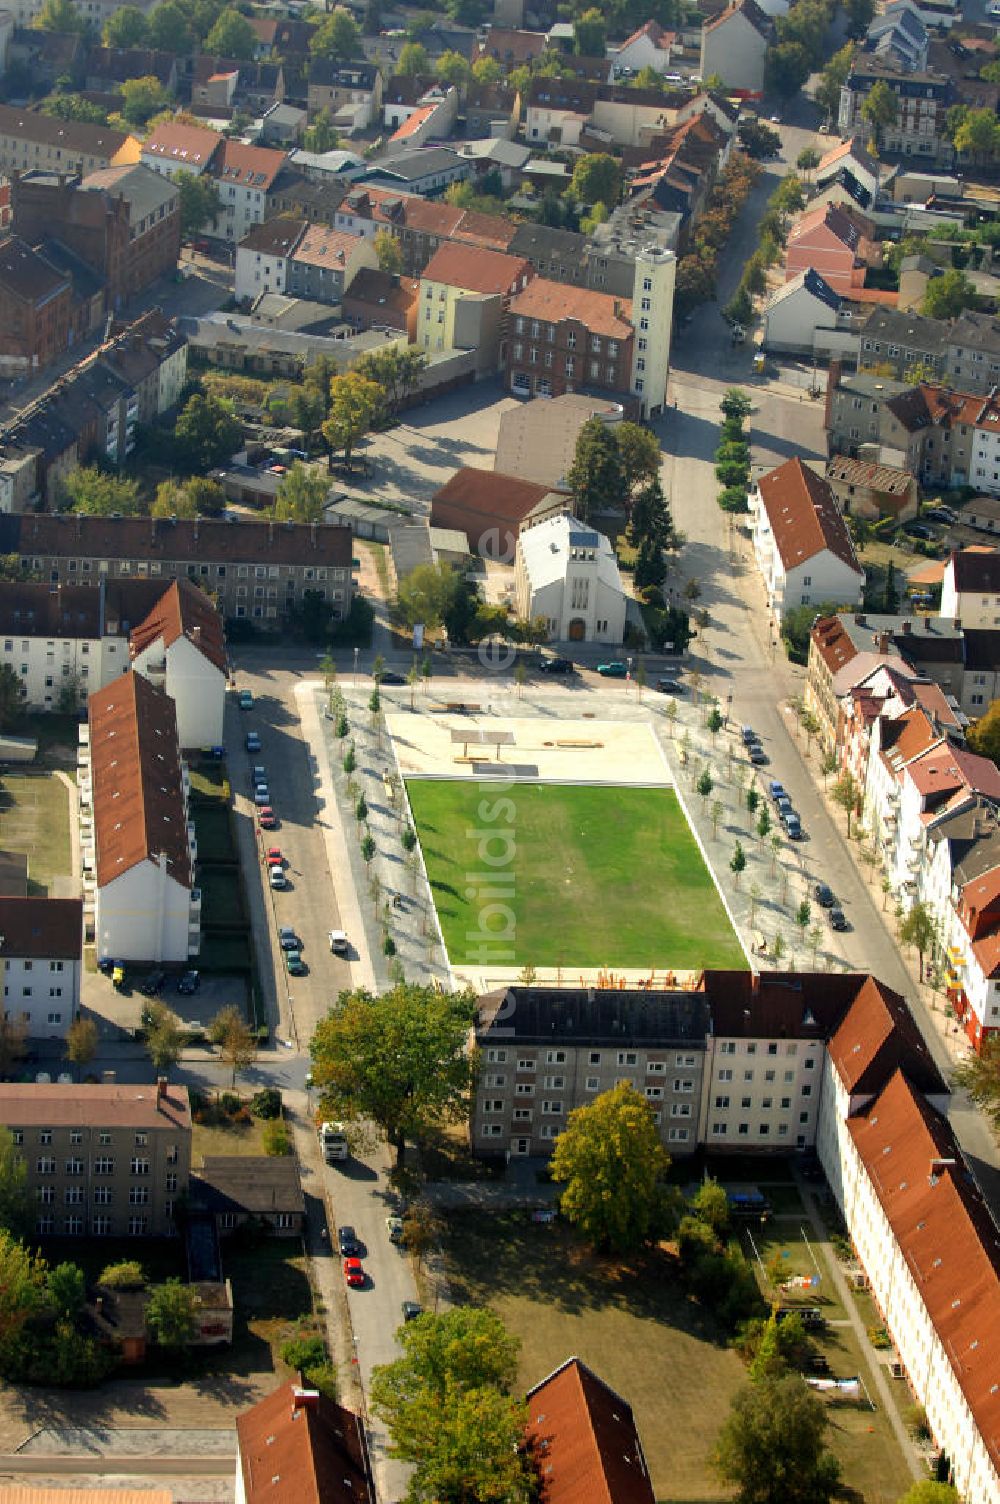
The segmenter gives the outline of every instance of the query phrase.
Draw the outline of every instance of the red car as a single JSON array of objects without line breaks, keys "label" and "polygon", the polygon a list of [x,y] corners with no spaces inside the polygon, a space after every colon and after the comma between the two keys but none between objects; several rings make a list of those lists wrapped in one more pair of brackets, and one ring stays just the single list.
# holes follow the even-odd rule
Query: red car
[{"label": "red car", "polygon": [[284,858],[280,848],[274,847],[269,847],[266,853],[266,864],[268,867],[283,868],[285,864]]},{"label": "red car", "polygon": [[355,1257],[344,1259],[344,1272],[347,1285],[353,1288],[362,1288],[365,1283],[365,1275],[361,1260]]},{"label": "red car", "polygon": [[258,823],[260,829],[269,830],[274,830],[277,826],[277,821],[272,808],[269,806],[263,806],[258,811]]}]

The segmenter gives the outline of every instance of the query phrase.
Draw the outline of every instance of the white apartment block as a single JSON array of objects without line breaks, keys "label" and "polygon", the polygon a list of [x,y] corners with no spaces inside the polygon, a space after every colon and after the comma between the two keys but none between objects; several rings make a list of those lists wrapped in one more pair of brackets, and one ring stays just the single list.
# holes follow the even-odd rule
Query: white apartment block
[{"label": "white apartment block", "polygon": [[813,1147],[815,1140],[825,1046],[822,1039],[725,1038],[713,1033],[707,1044],[699,1141],[718,1148],[757,1150]]},{"label": "white apartment block", "polygon": [[168,695],[174,701],[179,745],[186,749],[206,749],[222,745],[228,666],[222,618],[205,592],[182,577],[169,585],[144,621],[132,630],[130,644],[133,670]]},{"label": "white apartment block", "polygon": [[4,1019],[23,1028],[30,1039],[64,1039],[79,1007],[83,936],[83,906],[81,900],[34,897],[0,897],[0,955],[3,959]]}]

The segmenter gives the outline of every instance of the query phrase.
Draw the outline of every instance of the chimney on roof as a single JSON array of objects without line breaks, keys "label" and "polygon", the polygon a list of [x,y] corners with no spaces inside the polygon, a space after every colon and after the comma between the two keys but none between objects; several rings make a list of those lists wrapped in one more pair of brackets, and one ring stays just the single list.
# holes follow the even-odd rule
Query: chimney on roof
[{"label": "chimney on roof", "polygon": [[112,1085],[116,1084],[117,1077],[115,1069],[106,1069],[102,1071],[102,1084],[108,1085]]},{"label": "chimney on roof", "polygon": [[318,1391],[313,1389],[306,1389],[296,1384],[292,1391],[292,1411],[293,1415],[305,1410],[318,1411],[320,1395]]},{"label": "chimney on roof", "polygon": [[947,1168],[954,1168],[957,1164],[956,1158],[939,1157],[935,1157],[930,1160],[928,1183],[932,1186],[936,1185],[940,1177],[940,1172]]},{"label": "chimney on roof", "polygon": [[317,524],[311,521],[310,525],[311,541],[311,545],[314,550],[317,546]]},{"label": "chimney on roof", "polygon": [[954,620],[954,628],[956,632],[962,632],[962,623],[961,619],[956,617]]},{"label": "chimney on roof", "polygon": [[162,1110],[160,1104],[167,1098],[167,1089],[168,1085],[166,1076],[158,1076],[156,1084],[156,1091],[157,1111]]},{"label": "chimney on roof", "polygon": [[910,635],[912,630],[912,624],[908,620],[901,623],[901,631],[903,635]]},{"label": "chimney on roof", "polygon": [[891,643],[891,639],[887,633],[880,633],[875,636],[875,643],[876,651],[881,655],[888,655]]},{"label": "chimney on roof", "polygon": [[854,613],[854,621],[855,625],[863,627],[866,625],[866,620],[863,613]]}]

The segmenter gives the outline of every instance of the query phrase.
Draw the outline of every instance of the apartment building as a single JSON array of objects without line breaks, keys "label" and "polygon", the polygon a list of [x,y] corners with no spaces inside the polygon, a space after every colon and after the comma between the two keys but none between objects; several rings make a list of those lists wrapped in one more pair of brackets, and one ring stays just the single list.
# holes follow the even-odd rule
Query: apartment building
[{"label": "apartment building", "polygon": [[754,548],[774,622],[779,626],[785,612],[798,606],[832,600],[846,604],[861,601],[865,578],[845,523],[827,482],[795,457],[760,478],[750,499]]},{"label": "apartment building", "polygon": [[627,396],[631,394],[635,334],[629,301],[536,277],[510,304],[511,330],[507,348],[507,387],[515,396],[560,396],[583,387]]},{"label": "apartment building", "polygon": [[280,173],[288,161],[288,153],[268,147],[251,146],[232,138],[224,138],[211,163],[210,173],[215,178],[222,208],[213,225],[214,233],[238,246],[252,226],[263,222],[266,216],[267,197]]},{"label": "apartment building", "polygon": [[52,585],[27,581],[0,583],[0,659],[20,680],[25,707],[33,711],[75,710],[92,690],[103,688],[129,666],[128,620],[144,618],[162,587],[152,582],[137,582]]},{"label": "apartment building", "polygon": [[183,576],[168,584],[147,616],[132,629],[129,641],[132,669],[166,692],[175,705],[178,740],[181,748],[210,748],[223,745],[225,698],[228,679],[228,662],[222,617],[206,593]]},{"label": "apartment building", "polygon": [[964,627],[987,629],[1000,626],[1000,551],[970,548],[953,551],[945,566],[939,615],[943,618],[960,621]]},{"label": "apartment building", "polygon": [[984,396],[992,392],[1000,383],[1000,318],[973,310],[965,310],[951,324],[946,337],[946,359],[945,366],[948,383],[958,390]]},{"label": "apartment building", "polygon": [[141,145],[141,162],[156,173],[172,178],[182,170],[198,178],[209,171],[215,160],[223,138],[220,133],[208,127],[196,126],[172,119],[160,122]]},{"label": "apartment building", "polygon": [[654,1494],[636,1422],[630,1404],[578,1358],[573,1356],[527,1392],[527,1447],[532,1458],[543,1459],[544,1494],[548,1504],[573,1504],[582,1500],[602,1500],[609,1504],[654,1504]]},{"label": "apartment building", "polygon": [[34,169],[85,174],[120,165],[133,164],[140,160],[140,143],[135,136],[99,125],[70,121],[0,103],[0,170],[26,172]]},{"label": "apartment building", "polygon": [[331,229],[323,225],[308,225],[289,252],[284,289],[290,296],[329,305],[339,305],[360,270],[377,271],[380,264],[372,240],[352,233]]},{"label": "apartment building", "polygon": [[472,1146],[477,1154],[526,1156],[549,1153],[570,1112],[623,1081],[631,1081],[650,1101],[662,1140],[674,1156],[695,1150],[711,1016],[706,998],[700,993],[511,987],[481,998],[474,1035],[482,1063],[471,1125]]},{"label": "apartment building", "polygon": [[857,364],[859,372],[870,372],[909,384],[919,380],[936,381],[944,379],[948,363],[948,326],[942,321],[923,317],[906,310],[878,307],[869,314],[858,336]]},{"label": "apartment building", "polygon": [[367,184],[352,186],[335,209],[335,228],[372,238],[382,230],[388,231],[399,244],[403,255],[403,271],[406,276],[419,275],[444,241],[454,240],[464,244],[502,252],[509,250],[520,228],[505,218],[457,208],[451,205],[426,199],[400,185],[391,189]]},{"label": "apartment building", "polygon": [[64,514],[33,514],[20,517],[0,517],[3,551],[17,554],[27,568],[51,583],[99,580],[189,578],[215,598],[224,616],[250,620],[278,631],[290,610],[300,607],[309,591],[330,603],[334,620],[348,616],[353,590],[351,533],[347,527],[251,520],[115,518]]},{"label": "apartment building", "polygon": [[138,673],[125,674],[88,698],[88,725],[80,728],[78,778],[86,910],[91,911],[98,959],[183,964],[200,949],[201,894],[195,883],[196,842],[188,806],[190,779],[180,755],[175,704],[168,694]]},{"label": "apartment building", "polygon": [[191,1162],[191,1114],[187,1087],[161,1081],[141,1086],[82,1084],[0,1084],[0,1122],[11,1132],[26,1164],[28,1189],[36,1207],[35,1233],[39,1236],[98,1237],[163,1237],[177,1234],[174,1213],[178,1199],[186,1194]]},{"label": "apartment building", "polygon": [[107,305],[114,310],[177,268],[181,237],[179,190],[166,178],[140,163],[106,168],[83,175],[37,169],[16,176],[13,187],[13,224],[16,233],[33,245],[58,227],[58,238],[104,282]]},{"label": "apartment building", "polygon": [[317,1392],[295,1383],[286,1383],[236,1417],[237,1452],[235,1478],[235,1504],[376,1504],[377,1495],[363,1418]]},{"label": "apartment building", "polygon": [[20,896],[0,896],[0,954],[3,958],[4,1018],[23,1027],[28,1039],[65,1039],[79,1006],[83,940],[83,906],[81,900]]},{"label": "apartment building", "polygon": [[309,67],[307,103],[310,117],[323,109],[329,112],[335,125],[350,132],[363,130],[377,121],[382,107],[383,89],[382,75],[377,65],[363,60],[344,62],[335,59],[313,58]]},{"label": "apartment building", "polygon": [[952,162],[953,150],[947,131],[947,113],[960,97],[953,80],[932,68],[912,72],[890,56],[884,57],[860,51],[855,58],[849,75],[841,90],[838,125],[841,136],[864,134],[867,128],[862,109],[875,83],[884,82],[897,101],[897,119],[879,130],[879,152],[922,157],[946,164]]},{"label": "apartment building", "polygon": [[716,75],[722,78],[728,89],[746,91],[757,96],[763,89],[768,51],[775,41],[775,27],[770,15],[753,0],[737,0],[719,15],[704,24],[701,37],[700,74],[704,80]]},{"label": "apartment building", "polygon": [[436,251],[421,275],[417,341],[427,352],[468,349],[476,352],[476,371],[483,375],[503,367],[506,363],[511,301],[526,288],[534,273],[526,260],[490,250],[448,242]]},{"label": "apartment building", "polygon": [[0,373],[13,378],[25,377],[44,369],[67,350],[74,321],[72,280],[45,256],[28,245],[18,236],[8,234],[0,243]]}]

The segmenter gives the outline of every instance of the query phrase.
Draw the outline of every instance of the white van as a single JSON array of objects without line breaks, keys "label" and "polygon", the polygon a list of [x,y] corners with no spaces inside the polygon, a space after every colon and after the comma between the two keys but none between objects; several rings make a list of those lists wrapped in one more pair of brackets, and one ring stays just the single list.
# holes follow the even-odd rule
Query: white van
[{"label": "white van", "polygon": [[343,1124],[339,1122],[324,1122],[319,1129],[319,1138],[325,1161],[329,1163],[340,1161],[346,1161],[348,1157],[348,1143]]}]

